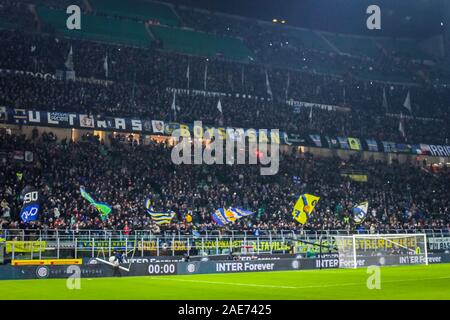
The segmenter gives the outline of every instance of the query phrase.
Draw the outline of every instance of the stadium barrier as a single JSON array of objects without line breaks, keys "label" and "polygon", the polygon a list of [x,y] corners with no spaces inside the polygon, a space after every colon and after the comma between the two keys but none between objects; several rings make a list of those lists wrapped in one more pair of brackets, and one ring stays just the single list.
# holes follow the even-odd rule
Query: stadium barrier
[{"label": "stadium barrier", "polygon": [[[153,259],[157,257],[172,256],[173,261],[180,261],[183,256],[190,256],[192,261],[201,260],[206,256],[211,260],[224,259],[224,256],[231,255],[244,256],[248,254],[269,257],[293,253],[300,255],[304,258],[313,257],[318,254],[337,253],[337,248],[334,242],[334,237],[330,235],[318,238],[314,235],[291,237],[269,237],[265,236],[255,237],[228,236],[216,237],[195,237],[191,236],[179,237],[172,236],[168,237],[161,236],[146,240],[142,237],[133,236],[123,237],[102,237],[87,239],[80,235],[69,239],[57,237],[53,239],[28,241],[10,241],[0,242],[6,247],[0,250],[0,259],[3,254],[3,263],[9,263],[13,260],[77,259],[88,259],[99,258],[106,259],[115,251],[126,253],[127,258],[142,258],[149,257]],[[448,253],[450,249],[450,237],[436,234],[427,236],[427,247],[429,253]],[[370,251],[373,245],[371,241],[363,240],[356,242],[363,245],[362,249]],[[376,241],[377,245],[384,247],[384,241]]]},{"label": "stadium barrier", "polygon": [[[44,241],[55,241],[58,239],[61,241],[73,241],[77,240],[90,242],[94,239],[99,240],[106,240],[113,238],[122,240],[129,239],[138,239],[151,240],[157,238],[161,238],[170,239],[174,237],[177,239],[194,238],[215,239],[216,237],[223,238],[248,238],[252,237],[283,238],[294,238],[305,237],[318,239],[321,237],[328,237],[336,235],[369,234],[369,230],[347,230],[343,229],[329,230],[304,230],[300,229],[294,230],[267,230],[261,229],[257,235],[250,231],[244,230],[227,230],[222,232],[217,230],[210,230],[198,231],[197,237],[190,233],[173,232],[163,231],[159,233],[154,233],[149,230],[134,230],[131,232],[126,232],[122,230],[63,230],[55,229],[37,230],[15,229],[0,229],[0,239],[11,240],[31,241],[40,239]],[[450,237],[450,229],[418,229],[414,230],[394,229],[384,229],[378,230],[378,233],[387,234],[424,233],[429,237],[437,238],[442,237]]]},{"label": "stadium barrier", "polygon": [[[251,272],[263,272],[297,270],[308,270],[334,268],[339,268],[339,260],[337,255],[325,255],[321,258],[306,258],[302,259],[290,258],[281,258],[277,260],[272,259],[250,260],[237,261],[231,260],[205,261],[175,262],[168,261],[164,262],[144,263],[131,263],[129,272],[118,270],[111,266],[103,263],[89,264],[78,265],[80,277],[85,278],[129,276],[150,276],[228,273]],[[0,267],[0,280],[40,279],[55,278],[66,278],[73,277],[75,271],[72,264],[70,266],[58,265],[20,266],[4,265]],[[392,263],[400,265],[408,265],[417,264],[419,257],[412,255],[406,255],[404,256],[378,256],[358,258],[358,263],[360,267],[376,265],[380,265]],[[429,254],[429,264],[446,263],[450,263],[450,254]]]},{"label": "stadium barrier", "polygon": [[82,259],[43,259],[37,260],[39,259],[34,259],[32,260],[12,260],[11,264],[14,266],[36,265],[81,265],[82,263]]}]

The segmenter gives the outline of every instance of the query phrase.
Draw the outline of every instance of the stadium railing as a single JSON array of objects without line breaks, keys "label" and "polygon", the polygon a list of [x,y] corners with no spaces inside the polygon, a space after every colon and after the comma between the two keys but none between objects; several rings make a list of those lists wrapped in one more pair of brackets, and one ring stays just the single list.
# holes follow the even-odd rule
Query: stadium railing
[{"label": "stadium railing", "polygon": [[[333,245],[335,235],[347,235],[352,233],[347,230],[304,231],[300,233],[295,233],[291,230],[279,232],[268,231],[264,234],[255,235],[236,230],[227,234],[187,234],[162,232],[157,235],[146,230],[137,230],[126,235],[122,230],[81,230],[77,232],[70,230],[0,230],[0,238],[6,239],[6,259],[28,259],[96,258],[102,255],[104,259],[116,250],[122,251],[137,257],[162,256],[177,256],[186,255],[198,257],[249,253],[256,254],[284,254],[293,253],[308,256],[320,253],[334,253],[335,249]],[[427,233],[428,239],[446,237],[450,237],[450,229],[402,230],[384,230],[380,233],[398,234],[413,233]]]},{"label": "stadium railing", "polygon": [[418,233],[424,233],[431,237],[450,237],[450,229],[381,229],[374,232],[367,230],[304,230],[300,229],[294,230],[258,230],[258,233],[246,230],[219,230],[185,231],[166,230],[156,233],[149,230],[135,230],[131,231],[115,230],[93,230],[47,229],[42,230],[38,229],[0,229],[0,237],[9,240],[31,241],[41,239],[47,241],[55,241],[58,239],[68,241],[73,241],[76,239],[90,240],[94,239],[107,239],[112,237],[117,239],[134,238],[153,239],[157,237],[162,238],[167,238],[176,237],[177,239],[202,237],[207,239],[216,237],[225,238],[260,237],[271,237],[295,239],[301,237],[314,238],[318,240],[321,236],[325,238],[335,235],[368,234],[372,233],[393,234]]}]

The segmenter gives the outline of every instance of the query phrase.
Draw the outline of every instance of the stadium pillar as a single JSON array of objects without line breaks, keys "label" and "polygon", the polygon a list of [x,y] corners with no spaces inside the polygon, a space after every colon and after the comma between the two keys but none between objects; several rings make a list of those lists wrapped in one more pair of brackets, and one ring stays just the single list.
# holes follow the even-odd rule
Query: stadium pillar
[{"label": "stadium pillar", "polygon": [[322,267],[322,235],[320,235],[319,242],[319,260],[320,266],[319,268],[321,271]]},{"label": "stadium pillar", "polygon": [[187,255],[190,256],[190,245],[189,236],[187,239]]},{"label": "stadium pillar", "polygon": [[172,239],[172,256],[175,256],[175,236],[173,236]]},{"label": "stadium pillar", "polygon": [[159,256],[159,238],[156,238],[156,244],[157,256]]},{"label": "stadium pillar", "polygon": [[270,252],[272,255],[273,251],[272,242],[272,238],[271,231],[269,231],[269,240]]}]

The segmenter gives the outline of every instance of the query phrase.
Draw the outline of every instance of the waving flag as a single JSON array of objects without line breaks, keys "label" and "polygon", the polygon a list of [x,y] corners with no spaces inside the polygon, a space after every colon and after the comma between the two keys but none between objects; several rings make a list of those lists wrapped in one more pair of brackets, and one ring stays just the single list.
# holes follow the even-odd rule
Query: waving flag
[{"label": "waving flag", "polygon": [[215,211],[212,215],[212,219],[220,226],[223,226],[229,223],[231,223],[235,221],[240,218],[254,214],[254,212],[240,208],[231,207],[227,209],[225,208],[220,208]]},{"label": "waving flag", "polygon": [[151,198],[152,197],[147,197],[145,200],[144,205],[147,210],[153,210],[153,202]]},{"label": "waving flag", "polygon": [[169,224],[171,222],[175,215],[175,213],[174,211],[164,212],[160,212],[148,210],[147,211],[151,217],[154,222],[159,225],[165,224]]},{"label": "waving flag", "polygon": [[65,62],[65,65],[68,70],[72,71],[74,70],[73,55],[73,51],[72,46],[71,46]]},{"label": "waving flag", "polygon": [[39,192],[35,187],[26,186],[21,193],[20,198],[23,202],[23,206],[20,213],[21,220],[26,223],[38,220],[38,216],[40,208],[39,201]]},{"label": "waving flag", "polygon": [[267,69],[265,72],[266,82],[266,87],[267,93],[273,100],[273,96],[269,80],[269,75],[268,77]]},{"label": "waving flag", "polygon": [[408,110],[409,110],[410,113],[412,113],[411,102],[410,91],[408,91],[407,95],[403,104],[404,107]]},{"label": "waving flag", "polygon": [[81,185],[80,190],[81,196],[86,200],[98,210],[101,216],[102,221],[104,221],[108,216],[111,213],[112,209],[110,206],[104,203],[95,201],[85,190]]},{"label": "waving flag", "polygon": [[173,211],[169,211],[165,212],[161,211],[155,211],[153,207],[154,203],[150,196],[145,199],[144,204],[144,205],[147,210],[147,212],[151,217],[154,222],[159,225],[166,224],[170,223],[174,217],[175,216],[175,212]]},{"label": "waving flag", "polygon": [[294,219],[298,221],[299,223],[304,224],[308,221],[308,216],[311,215],[311,214],[320,198],[320,197],[308,194],[304,194],[300,196],[295,205],[292,214]]},{"label": "waving flag", "polygon": [[367,215],[368,209],[368,203],[367,201],[359,204],[354,207],[353,206],[352,212],[354,221],[358,224],[362,222],[363,222]]}]

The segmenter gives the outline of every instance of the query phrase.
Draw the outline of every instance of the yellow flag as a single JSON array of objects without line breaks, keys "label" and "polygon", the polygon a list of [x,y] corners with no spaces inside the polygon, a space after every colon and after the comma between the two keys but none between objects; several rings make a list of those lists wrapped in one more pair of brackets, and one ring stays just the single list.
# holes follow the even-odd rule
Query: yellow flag
[{"label": "yellow flag", "polygon": [[348,137],[348,141],[349,143],[350,149],[355,150],[362,150],[360,140],[357,138]]},{"label": "yellow flag", "polygon": [[299,223],[304,224],[306,223],[309,215],[311,214],[320,198],[316,196],[308,194],[304,194],[300,196],[295,205],[292,214],[294,219],[298,221]]}]

